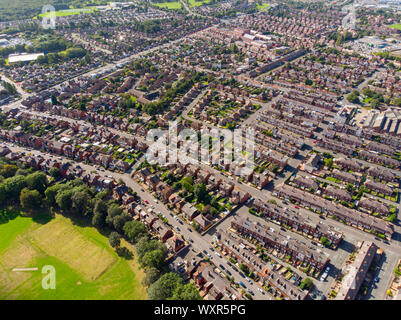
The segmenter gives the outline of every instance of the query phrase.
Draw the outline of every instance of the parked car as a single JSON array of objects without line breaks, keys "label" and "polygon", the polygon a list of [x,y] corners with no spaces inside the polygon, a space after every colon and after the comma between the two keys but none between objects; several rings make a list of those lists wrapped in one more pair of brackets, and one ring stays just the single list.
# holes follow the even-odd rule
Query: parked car
[{"label": "parked car", "polygon": [[247,288],[245,284],[241,281],[239,283],[243,288]]},{"label": "parked car", "polygon": [[225,265],[219,264],[219,267],[224,270],[227,269],[223,266]]}]

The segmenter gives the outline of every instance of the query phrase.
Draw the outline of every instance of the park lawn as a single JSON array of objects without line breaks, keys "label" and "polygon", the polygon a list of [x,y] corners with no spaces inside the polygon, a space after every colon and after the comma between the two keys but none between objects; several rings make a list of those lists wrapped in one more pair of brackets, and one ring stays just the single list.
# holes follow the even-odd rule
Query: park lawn
[{"label": "park lawn", "polygon": [[[141,280],[144,276],[144,272],[140,269],[135,257],[129,261],[119,257],[109,245],[107,237],[98,232],[95,228],[77,222],[56,214],[56,218],[45,224],[37,223],[28,218],[17,218],[1,226],[0,233],[8,225],[7,238],[0,255],[0,299],[37,299],[41,300],[52,299],[80,300],[85,299],[110,299],[114,300],[131,299],[140,300],[147,299],[146,290],[141,284]],[[56,290],[44,290],[41,286],[42,279],[41,268],[46,265],[53,265],[56,270]],[[14,267],[38,267],[39,271],[29,272],[11,272]],[[135,252],[128,243],[123,240],[121,245]]]},{"label": "park lawn", "polygon": [[17,238],[19,234],[24,232],[25,231],[30,227],[32,223],[32,219],[30,218],[26,218],[19,216],[9,222],[2,224],[0,224],[0,233],[1,237],[0,246],[0,253],[3,251]]},{"label": "park lawn", "polygon": [[270,6],[270,4],[264,3],[261,5],[257,5],[257,10],[262,11],[267,11],[267,10]]},{"label": "park lawn", "polygon": [[[55,11],[56,18],[57,17],[68,16],[87,13],[92,13],[96,10],[93,8],[84,8],[80,9],[78,8],[76,9],[72,9]],[[47,13],[42,13],[37,16],[42,18],[46,16],[50,15],[50,12],[45,12]]]},{"label": "park lawn", "polygon": [[390,25],[387,27],[394,28],[400,30],[401,30],[401,24],[392,24],[394,25]]},{"label": "park lawn", "polygon": [[199,1],[195,0],[189,0],[188,3],[189,3],[189,7],[196,7],[201,6],[201,5],[210,3],[210,0],[203,0]]},{"label": "park lawn", "polygon": [[154,3],[153,4],[161,8],[167,8],[173,10],[181,9],[181,5],[179,1],[175,2],[170,2]]}]

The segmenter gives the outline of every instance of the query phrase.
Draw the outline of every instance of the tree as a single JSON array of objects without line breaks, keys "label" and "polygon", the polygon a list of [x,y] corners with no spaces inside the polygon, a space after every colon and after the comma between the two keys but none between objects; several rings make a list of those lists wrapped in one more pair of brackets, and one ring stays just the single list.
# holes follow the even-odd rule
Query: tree
[{"label": "tree", "polygon": [[142,280],[142,285],[148,287],[159,279],[161,275],[161,272],[156,268],[151,267],[146,270],[145,276]]},{"label": "tree", "polygon": [[307,277],[308,278],[306,278],[301,282],[300,287],[301,290],[307,289],[308,290],[312,288],[313,284],[312,280],[311,279]]},{"label": "tree", "polygon": [[0,203],[3,204],[4,204],[4,203],[6,199],[6,192],[5,188],[3,184],[0,184]]},{"label": "tree", "polygon": [[114,248],[116,248],[120,246],[121,242],[121,235],[119,233],[115,232],[111,232],[108,238],[109,240],[110,245]]},{"label": "tree", "polygon": [[141,237],[147,233],[147,229],[145,225],[142,222],[134,220],[135,221],[130,221],[126,222],[123,228],[124,233],[125,235],[131,242],[136,243]]},{"label": "tree", "polygon": [[39,192],[39,191],[35,190],[31,190],[27,188],[25,188],[21,191],[20,198],[20,203],[23,209],[28,211],[32,211],[36,210],[40,208],[42,203],[42,197]]},{"label": "tree", "polygon": [[107,213],[106,222],[109,226],[113,226],[113,222],[115,217],[120,215],[124,212],[123,211],[118,204],[112,204],[108,209]]},{"label": "tree", "polygon": [[356,90],[355,90],[347,96],[347,99],[349,102],[357,104],[361,102],[360,101],[359,97],[360,93]]},{"label": "tree", "polygon": [[72,209],[74,209],[74,211],[80,215],[86,215],[88,211],[87,211],[90,199],[89,198],[89,194],[88,196],[87,192],[81,191],[76,191],[71,197]]},{"label": "tree", "polygon": [[25,180],[28,188],[32,190],[36,190],[43,194],[43,193],[46,189],[48,184],[46,175],[42,172],[38,171],[26,176]]},{"label": "tree", "polygon": [[148,291],[148,295],[151,300],[165,300],[172,297],[178,286],[182,285],[183,281],[177,273],[170,272],[163,275],[155,282],[149,287]]},{"label": "tree", "polygon": [[202,202],[206,197],[208,194],[206,187],[206,185],[202,183],[201,183],[194,185],[194,193],[197,199]]},{"label": "tree", "polygon": [[56,179],[59,179],[61,176],[60,171],[57,167],[53,167],[51,168],[50,168],[49,172],[50,176]]},{"label": "tree", "polygon": [[141,264],[145,269],[153,267],[159,269],[163,266],[166,256],[164,251],[159,249],[157,249],[145,253],[141,259]]},{"label": "tree", "polygon": [[49,187],[45,190],[45,198],[49,205],[54,206],[58,203],[56,203],[56,198],[57,194],[63,190],[68,189],[68,186],[64,184],[59,184],[59,183]]},{"label": "tree", "polygon": [[0,171],[0,175],[4,177],[4,178],[8,178],[13,177],[18,169],[19,168],[15,165],[11,164],[5,164],[1,167]]},{"label": "tree", "polygon": [[189,283],[184,285],[179,285],[174,292],[174,293],[171,299],[174,300],[202,300],[198,290],[193,283]]},{"label": "tree", "polygon": [[22,189],[26,187],[25,177],[23,176],[16,176],[5,179],[3,183],[6,191],[6,195],[8,199],[16,200],[19,199],[20,194],[22,190]]},{"label": "tree", "polygon": [[74,193],[75,192],[71,189],[66,189],[57,193],[55,200],[60,209],[65,210],[63,211],[68,211],[72,209],[72,197]]},{"label": "tree", "polygon": [[126,213],[122,213],[122,214],[117,216],[113,218],[113,225],[114,227],[118,232],[122,232],[125,224],[127,222],[132,219],[130,215]]},{"label": "tree", "polygon": [[107,215],[107,205],[104,201],[100,199],[96,199],[95,201],[94,210],[93,209],[94,214],[92,220],[92,225],[93,225],[98,228],[100,228],[104,227],[106,215]]}]

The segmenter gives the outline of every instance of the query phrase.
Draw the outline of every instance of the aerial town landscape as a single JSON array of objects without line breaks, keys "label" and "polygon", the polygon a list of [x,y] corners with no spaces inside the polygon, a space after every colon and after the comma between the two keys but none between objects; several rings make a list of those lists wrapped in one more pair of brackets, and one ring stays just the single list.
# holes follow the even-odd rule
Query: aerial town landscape
[{"label": "aerial town landscape", "polygon": [[[401,225],[399,220],[401,167],[401,0],[143,0],[115,2],[96,0],[0,1],[0,300],[401,300]],[[58,275],[45,284],[43,267],[48,267]]]}]

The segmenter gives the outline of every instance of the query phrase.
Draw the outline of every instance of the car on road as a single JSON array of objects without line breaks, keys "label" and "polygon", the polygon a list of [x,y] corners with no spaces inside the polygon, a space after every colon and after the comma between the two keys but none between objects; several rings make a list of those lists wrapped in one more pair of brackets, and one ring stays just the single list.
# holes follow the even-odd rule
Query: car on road
[{"label": "car on road", "polygon": [[183,225],[183,222],[180,220],[177,221],[182,225]]},{"label": "car on road", "polygon": [[192,238],[189,238],[189,240],[192,244],[194,242]]},{"label": "car on road", "polygon": [[178,226],[176,227],[177,231],[181,231],[181,230]]},{"label": "car on road", "polygon": [[192,232],[192,229],[189,227],[186,229],[191,232]]},{"label": "car on road", "polygon": [[283,227],[281,227],[280,230],[283,230],[281,231],[286,232],[288,230]]},{"label": "car on road", "polygon": [[247,288],[245,284],[241,281],[239,283],[243,288]]},{"label": "car on road", "polygon": [[149,204],[148,200],[144,200],[145,203],[148,204]]},{"label": "car on road", "polygon": [[317,246],[317,243],[315,241],[311,241],[311,243],[316,246]]},{"label": "car on road", "polygon": [[299,209],[299,208],[296,204],[295,209]]}]

